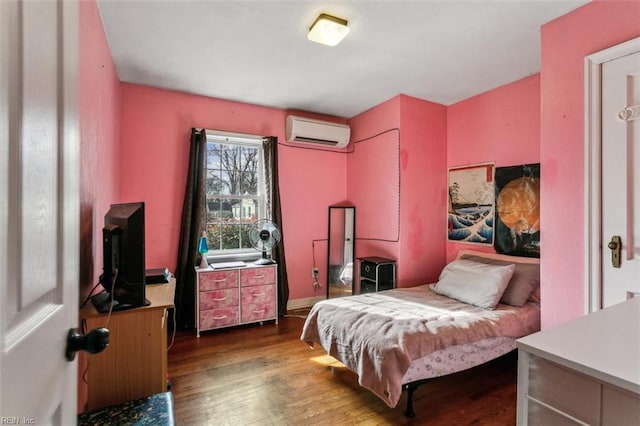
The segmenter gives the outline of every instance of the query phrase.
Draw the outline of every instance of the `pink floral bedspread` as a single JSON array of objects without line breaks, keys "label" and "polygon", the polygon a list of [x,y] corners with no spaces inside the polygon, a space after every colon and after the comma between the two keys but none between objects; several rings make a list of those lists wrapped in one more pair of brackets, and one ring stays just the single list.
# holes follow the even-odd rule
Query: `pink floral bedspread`
[{"label": "pink floral bedspread", "polygon": [[529,304],[519,307],[500,304],[493,310],[488,310],[463,303],[434,293],[428,285],[321,301],[314,305],[304,325],[301,340],[311,345],[318,343],[332,356],[339,360],[359,376],[359,384],[370,390],[391,407],[396,407],[402,391],[402,380],[412,361],[430,353],[450,346],[492,337],[504,336],[518,338],[540,330],[540,311],[537,305]]}]

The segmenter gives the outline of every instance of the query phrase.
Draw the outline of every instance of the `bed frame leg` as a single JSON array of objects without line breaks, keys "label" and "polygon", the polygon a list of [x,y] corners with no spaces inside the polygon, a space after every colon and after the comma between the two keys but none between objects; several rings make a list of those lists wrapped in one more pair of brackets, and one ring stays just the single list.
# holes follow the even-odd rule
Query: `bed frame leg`
[{"label": "bed frame leg", "polygon": [[406,408],[405,415],[408,418],[415,418],[415,412],[413,408],[413,396],[415,391],[417,387],[417,385],[412,384],[408,384],[406,388],[407,392],[407,404]]}]

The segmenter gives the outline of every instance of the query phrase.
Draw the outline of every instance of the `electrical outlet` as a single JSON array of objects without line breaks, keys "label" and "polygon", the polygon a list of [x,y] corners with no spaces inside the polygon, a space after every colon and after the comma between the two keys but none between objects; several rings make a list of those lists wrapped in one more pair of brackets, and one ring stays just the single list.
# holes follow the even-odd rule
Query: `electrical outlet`
[{"label": "electrical outlet", "polygon": [[318,276],[319,271],[317,267],[313,267],[312,270],[312,278],[317,278]]}]

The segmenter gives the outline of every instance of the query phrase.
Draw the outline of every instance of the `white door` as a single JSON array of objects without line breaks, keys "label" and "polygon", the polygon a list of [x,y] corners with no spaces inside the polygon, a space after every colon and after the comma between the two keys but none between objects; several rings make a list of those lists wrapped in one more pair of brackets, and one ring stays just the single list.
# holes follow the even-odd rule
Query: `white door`
[{"label": "white door", "polygon": [[[603,308],[626,300],[631,295],[640,295],[640,51],[602,64],[602,261],[601,269],[603,275],[601,292]],[[618,252],[620,257],[619,266],[615,266],[613,257]],[[621,238],[619,243],[615,240],[616,236]]]},{"label": "white door", "polygon": [[70,425],[76,423],[77,377],[77,362],[67,362],[65,355],[66,334],[78,322],[79,190],[79,148],[76,112],[78,4],[71,1],[2,1],[0,5],[0,344],[0,422],[4,424],[39,424]]}]

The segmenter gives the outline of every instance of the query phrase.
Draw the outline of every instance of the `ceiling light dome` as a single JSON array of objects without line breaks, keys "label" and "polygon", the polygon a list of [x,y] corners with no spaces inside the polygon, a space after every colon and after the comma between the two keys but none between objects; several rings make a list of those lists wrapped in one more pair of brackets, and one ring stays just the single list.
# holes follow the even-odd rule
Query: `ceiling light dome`
[{"label": "ceiling light dome", "polygon": [[322,13],[319,15],[311,26],[307,37],[309,40],[329,46],[334,46],[341,42],[349,32],[348,22],[347,20]]}]

